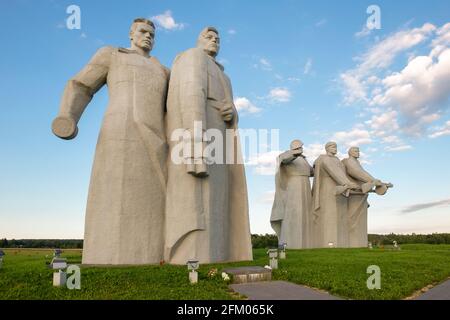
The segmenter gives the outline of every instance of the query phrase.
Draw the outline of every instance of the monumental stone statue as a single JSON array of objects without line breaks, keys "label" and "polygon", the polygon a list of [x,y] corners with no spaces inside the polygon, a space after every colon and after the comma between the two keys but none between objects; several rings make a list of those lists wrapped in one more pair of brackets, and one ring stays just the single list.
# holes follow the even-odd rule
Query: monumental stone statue
[{"label": "monumental stone statue", "polygon": [[312,228],[313,247],[348,247],[348,212],[347,199],[352,189],[359,189],[359,185],[349,179],[346,174],[344,166],[336,156],[337,152],[337,144],[334,142],[328,142],[325,147],[326,151],[326,155],[322,155],[314,162],[313,205],[312,211],[313,215]]},{"label": "monumental stone statue", "polygon": [[129,33],[131,44],[130,49],[107,47],[101,48],[84,68],[72,79],[68,82],[63,94],[59,114],[52,124],[53,133],[63,139],[73,139],[78,133],[77,123],[95,93],[107,83],[109,93],[109,102],[98,139],[90,184],[86,215],[84,245],[82,263],[87,264],[146,264],[160,262],[163,256],[164,238],[164,207],[166,183],[166,167],[167,145],[165,137],[164,114],[169,74],[169,70],[160,64],[156,58],[149,55],[154,43],[155,29],[154,25],[149,19],[135,19]]},{"label": "monumental stone statue", "polygon": [[368,247],[367,217],[369,204],[368,203],[368,193],[373,191],[381,195],[385,193],[388,188],[393,187],[393,185],[389,183],[384,183],[370,175],[367,171],[365,171],[359,161],[360,151],[358,147],[351,147],[348,152],[349,157],[342,160],[344,166],[349,180],[359,185],[361,191],[351,191],[348,200],[348,221],[349,225],[348,229],[349,235],[349,247]]},{"label": "monumental stone statue", "polygon": [[311,235],[310,226],[310,214],[312,201],[311,188],[309,177],[313,176],[313,169],[303,155],[303,143],[299,140],[293,140],[290,146],[290,150],[283,153],[278,157],[278,168],[275,179],[276,181],[276,189],[274,202],[271,217],[271,224],[277,235],[280,243],[287,243],[287,248],[294,249],[310,248],[309,239]]},{"label": "monumental stone statue", "polygon": [[[252,260],[252,253],[249,223],[247,192],[244,168],[242,161],[237,161],[233,164],[210,162],[203,152],[197,153],[182,152],[186,161],[180,164],[173,161],[168,161],[168,173],[166,217],[166,236],[165,261],[176,264],[185,264],[187,260],[194,259],[204,263],[224,261]],[[212,27],[207,27],[199,35],[196,47],[179,54],[175,59],[172,67],[167,104],[167,116],[168,138],[181,127],[188,136],[186,143],[200,144],[203,149],[207,148],[208,140],[202,133],[195,133],[195,124],[200,124],[203,131],[214,129],[226,138],[226,130],[236,131],[237,127],[238,117],[234,104],[230,80],[224,72],[224,68],[214,59],[219,52],[220,42],[218,31]],[[168,145],[172,157],[180,140],[170,140]],[[215,151],[225,155],[229,152],[223,140],[223,147]],[[235,150],[239,149],[238,139],[235,134],[232,145]]]}]

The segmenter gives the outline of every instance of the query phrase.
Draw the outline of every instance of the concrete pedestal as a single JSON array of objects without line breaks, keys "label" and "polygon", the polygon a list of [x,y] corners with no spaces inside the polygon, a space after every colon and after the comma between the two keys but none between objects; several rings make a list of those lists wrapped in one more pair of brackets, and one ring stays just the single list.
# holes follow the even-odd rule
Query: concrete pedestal
[{"label": "concrete pedestal", "polygon": [[266,281],[271,281],[272,272],[268,269],[261,267],[239,267],[226,269],[222,271],[232,276],[233,282],[231,283],[235,284],[255,282]]}]

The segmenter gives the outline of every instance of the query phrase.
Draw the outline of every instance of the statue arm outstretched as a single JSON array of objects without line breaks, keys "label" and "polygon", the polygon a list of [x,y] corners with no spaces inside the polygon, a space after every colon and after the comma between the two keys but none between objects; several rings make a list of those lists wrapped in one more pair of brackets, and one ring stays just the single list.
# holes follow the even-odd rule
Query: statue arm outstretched
[{"label": "statue arm outstretched", "polygon": [[97,52],[91,60],[76,76],[69,80],[64,90],[60,106],[60,110],[58,115],[52,123],[52,130],[55,135],[63,139],[72,139],[76,137],[78,130],[77,124],[82,114],[96,92],[105,84],[109,68],[113,47],[104,47],[97,51]]},{"label": "statue arm outstretched", "polygon": [[296,159],[300,154],[296,155],[290,150],[287,151],[283,153],[279,156],[279,160],[280,164],[281,164],[285,165],[290,163]]},{"label": "statue arm outstretched", "polygon": [[368,173],[367,171],[363,169],[359,162],[353,161],[348,161],[344,164],[346,168],[346,170],[348,175],[354,179],[365,183],[370,182],[374,182],[379,181]]}]

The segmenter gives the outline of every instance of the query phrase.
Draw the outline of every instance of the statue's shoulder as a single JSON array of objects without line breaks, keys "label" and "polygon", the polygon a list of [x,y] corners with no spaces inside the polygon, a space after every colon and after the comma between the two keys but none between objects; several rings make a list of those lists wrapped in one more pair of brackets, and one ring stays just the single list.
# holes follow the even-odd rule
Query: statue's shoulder
[{"label": "statue's shoulder", "polygon": [[205,59],[208,57],[207,56],[202,49],[198,48],[191,48],[177,55],[174,61],[174,64],[177,63],[184,61],[189,61],[194,60],[198,61],[199,60]]},{"label": "statue's shoulder", "polygon": [[111,55],[119,51],[121,49],[111,46],[104,46],[97,50],[96,55],[102,56]]},{"label": "statue's shoulder", "polygon": [[324,159],[328,156],[326,155],[318,155],[320,156],[316,159],[314,163],[317,164],[318,164],[324,161]]},{"label": "statue's shoulder", "polygon": [[159,59],[154,56],[152,56],[151,59],[166,75],[167,77],[170,76],[170,69],[162,64],[163,63],[160,63]]},{"label": "statue's shoulder", "polygon": [[99,49],[98,49],[93,57],[90,62],[90,64],[96,65],[107,66],[110,64],[112,55],[113,55],[115,51],[116,53],[118,49],[110,46],[106,46]]}]

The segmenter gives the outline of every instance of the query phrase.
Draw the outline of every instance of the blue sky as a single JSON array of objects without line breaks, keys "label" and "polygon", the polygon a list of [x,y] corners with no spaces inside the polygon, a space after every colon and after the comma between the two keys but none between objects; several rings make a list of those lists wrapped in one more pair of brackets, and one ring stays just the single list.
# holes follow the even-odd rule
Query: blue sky
[{"label": "blue sky", "polygon": [[[380,179],[394,183],[395,187],[384,197],[370,196],[369,233],[450,232],[450,171],[448,167],[450,132],[449,98],[450,92],[450,8],[449,0],[417,1],[223,1],[219,3],[208,1],[94,1],[18,0],[0,2],[0,37],[1,41],[0,78],[0,238],[79,238],[83,236],[85,207],[91,167],[98,133],[108,98],[106,87],[97,94],[85,112],[79,124],[80,133],[74,141],[62,141],[51,134],[50,125],[59,108],[59,101],[66,81],[78,71],[100,47],[107,45],[127,47],[130,22],[137,17],[152,17],[158,25],[154,55],[169,68],[177,53],[194,46],[199,30],[208,25],[216,26],[221,33],[222,45],[219,57],[232,81],[236,104],[240,111],[240,128],[280,129],[280,149],[258,155],[247,168],[252,233],[272,233],[269,222],[274,186],[274,162],[276,153],[286,149],[292,139],[299,138],[304,141],[308,158],[312,163],[328,140],[336,140],[343,155],[351,144],[360,144],[366,169]],[[81,30],[66,29],[67,8],[72,3],[81,8]],[[368,30],[366,9],[373,3],[381,8],[381,30]]]}]

